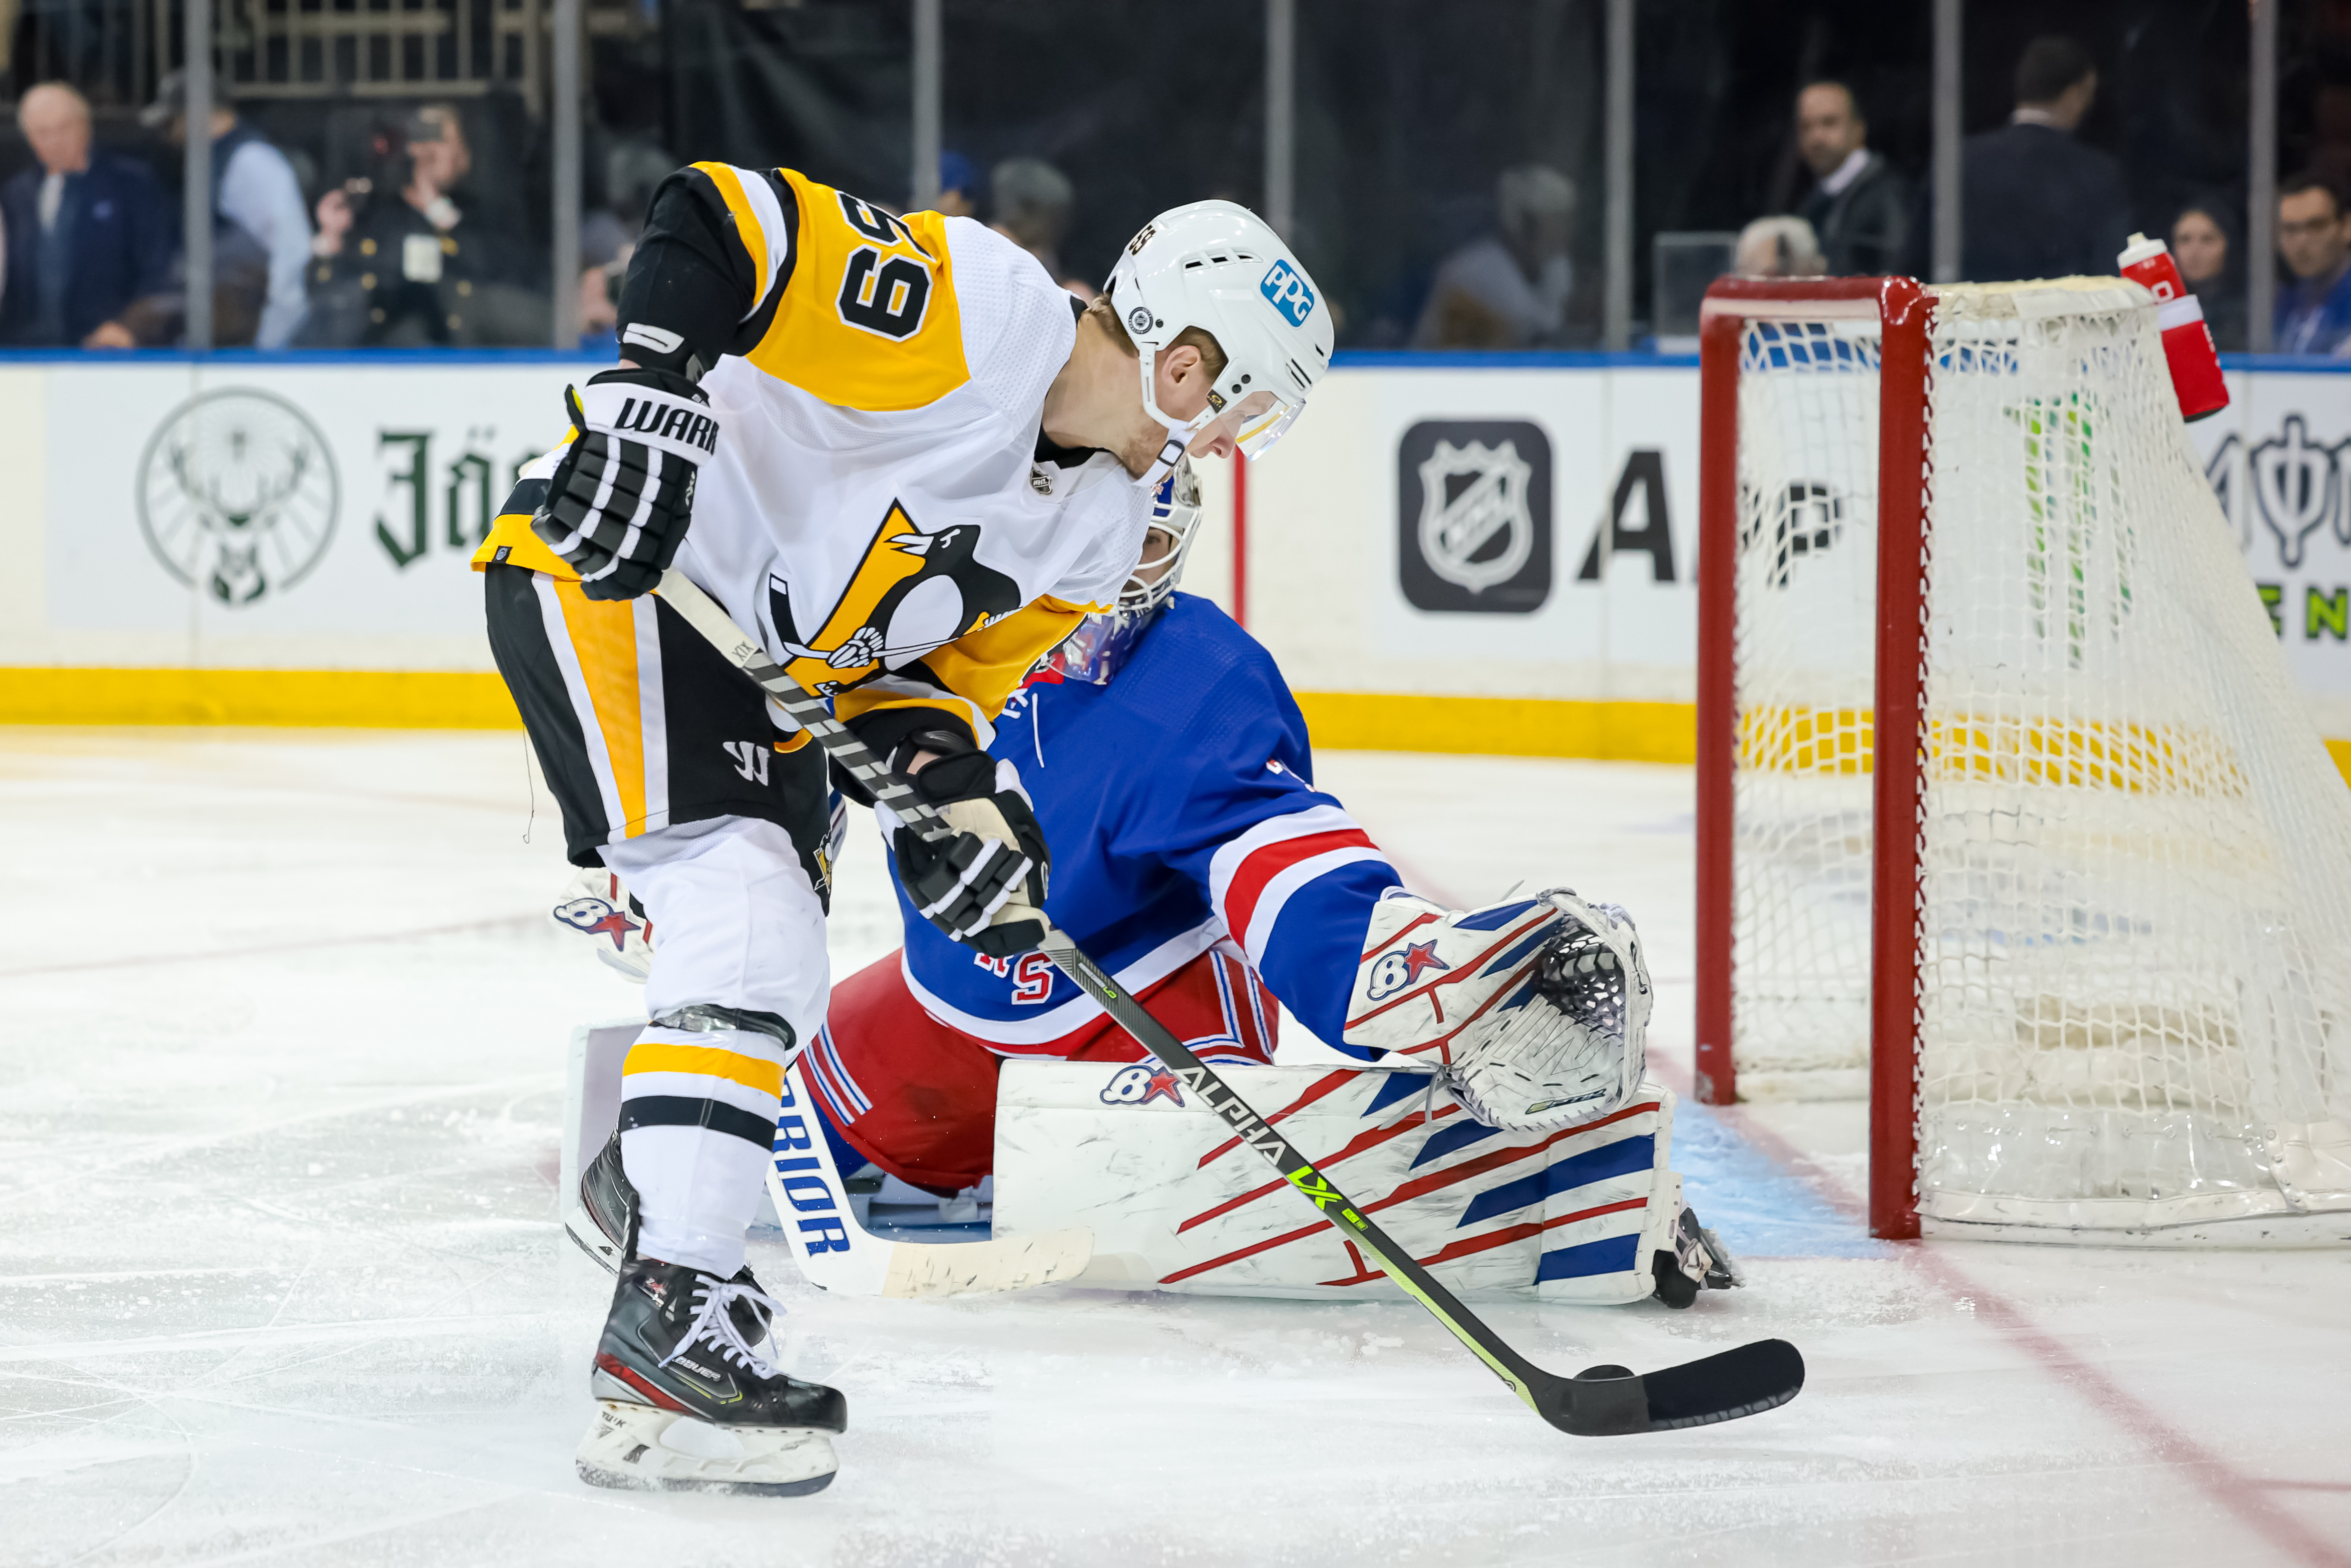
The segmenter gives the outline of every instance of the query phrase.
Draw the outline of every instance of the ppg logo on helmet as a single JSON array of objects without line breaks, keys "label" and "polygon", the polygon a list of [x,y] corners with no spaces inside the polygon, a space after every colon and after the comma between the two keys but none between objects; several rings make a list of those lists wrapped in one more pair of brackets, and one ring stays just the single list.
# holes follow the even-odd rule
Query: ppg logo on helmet
[{"label": "ppg logo on helmet", "polygon": [[1288,318],[1293,326],[1303,326],[1314,308],[1314,297],[1304,278],[1287,261],[1276,260],[1260,282],[1260,293]]}]

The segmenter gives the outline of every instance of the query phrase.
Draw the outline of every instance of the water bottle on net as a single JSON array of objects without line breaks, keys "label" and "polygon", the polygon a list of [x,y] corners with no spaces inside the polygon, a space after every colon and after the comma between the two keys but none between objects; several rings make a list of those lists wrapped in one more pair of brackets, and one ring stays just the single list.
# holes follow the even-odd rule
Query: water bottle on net
[{"label": "water bottle on net", "polygon": [[2230,400],[2214,342],[2198,298],[2187,287],[2165,243],[2135,232],[2117,259],[2120,275],[2148,288],[2158,302],[2158,320],[2172,381],[2184,419],[2193,422],[2226,408]]}]

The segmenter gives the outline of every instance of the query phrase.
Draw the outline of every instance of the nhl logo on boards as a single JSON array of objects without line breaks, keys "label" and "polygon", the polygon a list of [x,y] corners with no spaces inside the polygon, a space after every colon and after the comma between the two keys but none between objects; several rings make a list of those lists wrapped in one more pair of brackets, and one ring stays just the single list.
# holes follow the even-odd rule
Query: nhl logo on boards
[{"label": "nhl logo on boards", "polygon": [[1548,601],[1552,586],[1552,451],[1545,433],[1530,422],[1431,421],[1414,424],[1405,433],[1398,448],[1399,579],[1406,601],[1424,611],[1530,614]]},{"label": "nhl logo on boards", "polygon": [[330,451],[319,430],[292,402],[250,389],[205,392],[179,406],[159,427],[142,453],[134,484],[139,522],[151,552],[175,580],[232,607],[248,606],[299,582],[324,559],[340,504],[339,483]]}]

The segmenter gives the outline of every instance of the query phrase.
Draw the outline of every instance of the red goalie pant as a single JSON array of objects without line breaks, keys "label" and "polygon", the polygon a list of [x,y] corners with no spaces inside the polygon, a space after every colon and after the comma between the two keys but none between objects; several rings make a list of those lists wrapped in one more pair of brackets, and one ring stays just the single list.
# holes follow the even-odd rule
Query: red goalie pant
[{"label": "red goalie pant", "polygon": [[[832,988],[827,1022],[803,1060],[807,1081],[827,1119],[852,1147],[884,1171],[910,1184],[947,1195],[977,1185],[992,1171],[999,1054],[986,1040],[937,1021],[906,987],[900,954],[894,952]],[[1274,1000],[1244,965],[1212,949],[1139,994],[1137,998],[1205,1060],[1271,1063],[1277,1011]],[[1024,1046],[1004,1054],[1108,1063],[1137,1062],[1146,1053],[1106,1015],[1044,1046]],[[1258,986],[1259,1009],[1246,1006],[1248,986]]]}]

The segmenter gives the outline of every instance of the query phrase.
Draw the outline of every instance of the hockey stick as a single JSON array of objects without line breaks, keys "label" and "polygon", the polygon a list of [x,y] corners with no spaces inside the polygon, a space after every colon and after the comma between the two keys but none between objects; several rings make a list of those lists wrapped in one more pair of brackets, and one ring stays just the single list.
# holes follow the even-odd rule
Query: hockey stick
[{"label": "hockey stick", "polygon": [[[1050,922],[1040,949],[1163,1064],[1174,1071],[1317,1209],[1323,1220],[1354,1241],[1548,1423],[1575,1436],[1623,1435],[1713,1424],[1769,1410],[1793,1398],[1803,1385],[1804,1364],[1794,1346],[1779,1339],[1758,1341],[1702,1359],[1641,1375],[1617,1366],[1593,1367],[1572,1379],[1549,1373],[1523,1358],[1343,1196],[1270,1124]],[[823,745],[832,758],[919,834],[931,839],[950,831],[940,813],[899,780],[814,695],[800,687],[699,588],[673,569],[657,590],[700,632]]]},{"label": "hockey stick", "polygon": [[917,1298],[1026,1290],[1074,1278],[1092,1261],[1092,1232],[1081,1227],[1035,1235],[957,1243],[900,1242],[874,1235],[860,1224],[848,1201],[847,1188],[820,1125],[801,1061],[795,1061],[786,1072],[778,1126],[765,1177],[778,1219],[803,1275],[824,1291],[847,1295]]}]

